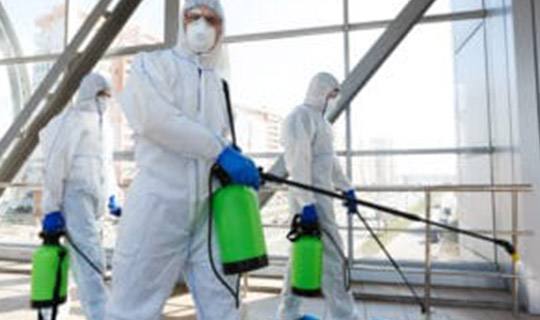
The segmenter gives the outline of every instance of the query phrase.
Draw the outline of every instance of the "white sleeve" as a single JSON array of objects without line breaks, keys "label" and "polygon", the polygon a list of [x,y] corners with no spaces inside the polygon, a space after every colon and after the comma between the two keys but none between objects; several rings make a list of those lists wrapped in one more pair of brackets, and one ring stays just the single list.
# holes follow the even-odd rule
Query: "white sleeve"
[{"label": "white sleeve", "polygon": [[44,165],[43,188],[42,206],[45,213],[57,211],[61,211],[63,206],[64,188],[64,181],[68,178],[75,152],[82,133],[83,132],[74,127],[70,129],[69,126],[65,126],[66,132],[71,131],[70,134],[63,138],[46,145],[44,152],[45,161]]},{"label": "white sleeve", "polygon": [[336,188],[343,191],[347,191],[353,188],[349,180],[345,175],[342,169],[339,159],[335,156],[334,158],[332,175],[333,181],[335,188]]},{"label": "white sleeve", "polygon": [[219,137],[204,126],[190,119],[182,113],[181,108],[175,108],[172,96],[172,85],[166,80],[165,71],[160,66],[158,60],[161,56],[150,53],[137,56],[133,63],[130,77],[127,83],[126,88],[122,95],[122,106],[129,123],[136,134],[146,138],[172,151],[190,157],[198,158],[215,159],[223,149],[224,145]]},{"label": "white sleeve", "polygon": [[[314,124],[308,116],[304,113],[297,111],[287,118],[282,129],[282,141],[284,149],[284,156],[287,170],[292,180],[308,185],[312,185],[312,141],[315,131]],[[315,203],[315,198],[313,192],[299,189],[290,190],[294,197],[299,201],[302,206]]]},{"label": "white sleeve", "polygon": [[118,196],[120,189],[118,185],[114,159],[114,132],[110,122],[108,121],[104,121],[104,143],[105,175],[106,186],[107,196],[111,196],[114,195]]}]

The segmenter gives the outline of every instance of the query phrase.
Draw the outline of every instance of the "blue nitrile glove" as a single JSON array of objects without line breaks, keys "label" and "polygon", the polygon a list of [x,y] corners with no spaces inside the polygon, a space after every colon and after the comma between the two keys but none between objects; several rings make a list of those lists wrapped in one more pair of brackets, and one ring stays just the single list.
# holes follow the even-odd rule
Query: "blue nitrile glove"
[{"label": "blue nitrile glove", "polygon": [[260,185],[260,174],[254,162],[249,158],[245,156],[238,150],[232,146],[227,146],[218,157],[217,163],[221,168],[229,177],[232,183],[250,186],[258,190]]},{"label": "blue nitrile glove", "polygon": [[312,225],[317,223],[318,221],[318,215],[315,206],[316,205],[310,204],[303,207],[301,215],[301,223],[305,225]]},{"label": "blue nitrile glove", "polygon": [[319,320],[319,318],[315,316],[311,315],[304,315],[297,320]]},{"label": "blue nitrile glove", "polygon": [[344,191],[344,195],[347,199],[343,201],[343,205],[346,209],[347,207],[347,211],[349,214],[353,214],[358,212],[358,207],[356,201],[357,200],[355,190],[351,189],[345,192]]},{"label": "blue nitrile glove", "polygon": [[52,234],[59,233],[65,230],[66,223],[65,222],[62,212],[58,211],[54,211],[56,212],[47,213],[42,221],[42,229],[45,234]]},{"label": "blue nitrile glove", "polygon": [[109,197],[108,206],[109,212],[112,216],[119,217],[122,215],[122,209],[118,202],[117,201],[116,196],[113,195]]}]

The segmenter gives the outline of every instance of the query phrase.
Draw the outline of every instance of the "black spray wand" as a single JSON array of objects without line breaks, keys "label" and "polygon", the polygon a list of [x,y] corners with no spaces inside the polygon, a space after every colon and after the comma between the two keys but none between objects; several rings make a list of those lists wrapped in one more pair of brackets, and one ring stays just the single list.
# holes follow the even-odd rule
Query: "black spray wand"
[{"label": "black spray wand", "polygon": [[[511,256],[514,261],[519,261],[519,255],[512,243],[507,240],[489,237],[482,234],[448,225],[420,217],[420,216],[393,208],[370,202],[364,200],[356,199],[355,201],[358,205],[387,213],[396,216],[410,220],[427,224],[457,233],[481,240],[493,243],[505,249],[506,252]],[[346,196],[340,193],[327,190],[293,181],[268,173],[261,172],[261,176],[264,180],[280,184],[285,184],[294,187],[310,191],[346,201],[349,200]]]}]

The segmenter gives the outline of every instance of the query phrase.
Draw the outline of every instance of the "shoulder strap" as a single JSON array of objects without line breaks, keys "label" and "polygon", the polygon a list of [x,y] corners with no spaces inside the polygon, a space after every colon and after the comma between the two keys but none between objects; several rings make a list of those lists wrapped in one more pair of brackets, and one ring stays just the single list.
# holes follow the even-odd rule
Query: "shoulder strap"
[{"label": "shoulder strap", "polygon": [[234,117],[232,109],[232,104],[230,94],[229,86],[226,80],[222,79],[223,90],[224,92],[225,97],[228,116],[230,129],[231,130],[231,134],[234,146],[237,147],[237,141],[236,137],[235,126]]}]

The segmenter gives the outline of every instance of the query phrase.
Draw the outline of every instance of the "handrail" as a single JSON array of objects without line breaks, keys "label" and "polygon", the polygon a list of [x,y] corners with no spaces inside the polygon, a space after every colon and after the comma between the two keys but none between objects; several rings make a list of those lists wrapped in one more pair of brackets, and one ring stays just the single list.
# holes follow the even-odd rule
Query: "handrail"
[{"label": "handrail", "polygon": [[[533,188],[532,184],[451,184],[429,185],[422,185],[383,185],[355,186],[356,191],[367,193],[395,193],[424,192],[428,191],[434,193],[452,192],[459,193],[491,193],[489,192],[504,193],[512,192],[525,193],[532,192]],[[44,186],[40,183],[20,183],[0,182],[0,188],[23,188],[27,187],[32,188],[41,188]],[[286,191],[288,187],[277,187],[273,186],[269,189],[273,190]],[[127,187],[129,185],[123,185]]]},{"label": "handrail", "polygon": [[[380,228],[372,227],[373,231],[378,232],[388,232],[395,233],[400,232],[414,234],[421,234],[425,233],[425,228],[412,228],[408,229],[404,228]],[[515,231],[509,230],[498,230],[494,234],[504,236],[518,234],[516,235],[521,236],[530,237],[535,235],[534,230],[524,229]],[[287,230],[290,229],[290,224],[267,223],[263,224],[263,228],[276,229],[283,229]],[[467,229],[473,232],[482,234],[493,235],[494,233],[492,230],[482,229]],[[363,227],[358,227],[356,226],[352,228],[353,231],[362,232],[367,230]],[[444,234],[452,234],[452,232],[447,230],[440,229],[436,232]],[[347,226],[338,226],[338,230],[345,231],[349,230]]]},{"label": "handrail", "polygon": [[[530,184],[451,184],[429,185],[377,185],[363,186],[355,185],[355,190],[360,192],[369,193],[397,193],[422,192],[443,193],[447,192],[466,193],[489,193],[493,192],[498,193],[507,193],[511,192],[526,193],[533,191],[533,186]],[[270,190],[285,191],[290,188],[283,186],[271,186]]]}]

